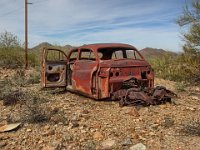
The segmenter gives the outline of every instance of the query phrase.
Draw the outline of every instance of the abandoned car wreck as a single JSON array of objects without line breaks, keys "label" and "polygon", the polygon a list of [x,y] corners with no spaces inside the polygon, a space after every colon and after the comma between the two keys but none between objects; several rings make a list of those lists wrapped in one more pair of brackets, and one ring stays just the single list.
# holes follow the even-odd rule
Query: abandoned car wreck
[{"label": "abandoned car wreck", "polygon": [[120,100],[120,106],[126,105],[133,104],[133,105],[140,104],[148,105],[159,104],[171,100],[171,96],[175,94],[167,90],[163,87],[158,87],[154,88],[154,72],[150,65],[143,57],[137,49],[133,46],[127,44],[113,43],[108,43],[106,44],[96,44],[84,45],[80,47],[72,49],[66,54],[62,51],[58,49],[50,48],[44,48],[42,56],[42,87],[46,88],[51,87],[65,87],[69,91],[79,93],[83,95],[88,96],[97,100],[103,99]]}]

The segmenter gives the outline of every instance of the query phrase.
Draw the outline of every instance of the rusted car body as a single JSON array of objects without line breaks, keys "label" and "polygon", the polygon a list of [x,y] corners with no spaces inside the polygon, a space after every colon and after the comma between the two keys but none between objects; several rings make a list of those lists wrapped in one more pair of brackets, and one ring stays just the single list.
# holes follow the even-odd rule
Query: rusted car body
[{"label": "rusted car body", "polygon": [[80,47],[72,49],[66,54],[62,51],[57,49],[51,48],[44,48],[43,52],[42,63],[42,87],[66,87],[66,89],[70,91],[79,93],[93,98],[98,100],[108,98],[117,99],[116,96],[121,92],[126,91],[125,89],[133,88],[138,85],[143,88],[150,88],[150,89],[154,87],[154,72],[149,64],[135,47],[127,44],[114,43],[106,44],[96,44],[84,45]]}]

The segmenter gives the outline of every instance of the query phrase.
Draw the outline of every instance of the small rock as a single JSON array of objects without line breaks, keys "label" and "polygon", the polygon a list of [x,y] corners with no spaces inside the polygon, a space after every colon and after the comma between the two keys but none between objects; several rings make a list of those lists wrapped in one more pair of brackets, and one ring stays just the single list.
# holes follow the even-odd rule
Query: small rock
[{"label": "small rock", "polygon": [[0,137],[0,142],[2,140],[6,140],[10,138],[9,136],[3,135],[1,136]]},{"label": "small rock", "polygon": [[197,96],[192,96],[190,97],[194,100],[199,100],[199,97]]},{"label": "small rock", "polygon": [[87,110],[83,110],[82,113],[84,114],[88,114],[90,112]]},{"label": "small rock", "polygon": [[151,136],[155,136],[156,134],[153,132],[149,132],[150,137]]},{"label": "small rock", "polygon": [[167,105],[165,104],[163,104],[158,106],[162,109],[166,109],[167,107]]},{"label": "small rock", "polygon": [[102,147],[102,149],[112,149],[116,143],[116,141],[112,139],[108,139],[104,141],[103,141],[101,145]]},{"label": "small rock", "polygon": [[196,87],[196,89],[195,90],[199,92],[200,92],[200,87]]},{"label": "small rock", "polygon": [[173,119],[169,117],[166,117],[165,116],[164,121],[161,125],[167,128],[168,128],[174,125],[174,120]]},{"label": "small rock", "polygon": [[90,132],[96,132],[96,129],[90,128]]},{"label": "small rock", "polygon": [[72,117],[71,120],[74,121],[80,121],[80,116],[82,115],[78,113]]},{"label": "small rock", "polygon": [[55,142],[54,140],[51,144],[55,150],[60,150],[62,146],[63,145],[61,141],[57,141],[57,139]]},{"label": "small rock", "polygon": [[101,128],[101,124],[97,123],[96,123],[92,125],[92,128],[99,129]]},{"label": "small rock", "polygon": [[79,125],[78,121],[73,120],[72,122],[71,120],[71,126],[72,128],[79,127]]},{"label": "small rock", "polygon": [[63,125],[64,123],[63,122],[59,122],[58,125]]},{"label": "small rock", "polygon": [[139,139],[139,135],[138,134],[134,132],[134,133],[131,134],[131,138],[134,139]]},{"label": "small rock", "polygon": [[65,126],[69,125],[69,120],[66,120],[64,123]]},{"label": "small rock", "polygon": [[7,75],[3,75],[3,78],[5,78],[9,76],[6,74]]},{"label": "small rock", "polygon": [[55,148],[51,146],[45,146],[41,149],[44,150],[55,150]]},{"label": "small rock", "polygon": [[39,140],[38,143],[38,144],[42,144],[43,142],[43,140]]},{"label": "small rock", "polygon": [[123,146],[131,145],[132,143],[131,139],[130,138],[126,138],[122,143]]},{"label": "small rock", "polygon": [[88,131],[84,130],[81,130],[81,133],[86,133]]},{"label": "small rock", "polygon": [[105,137],[100,133],[102,132],[96,131],[93,136],[94,139],[97,140],[101,140]]},{"label": "small rock", "polygon": [[190,107],[186,107],[185,109],[187,110],[194,111],[197,109]]},{"label": "small rock", "polygon": [[44,130],[46,130],[50,129],[50,126],[49,125],[45,125],[44,128]]},{"label": "small rock", "polygon": [[134,107],[132,108],[131,109],[128,113],[130,115],[135,117],[139,117],[140,116],[138,110]]},{"label": "small rock", "polygon": [[89,141],[83,145],[84,149],[85,150],[92,150],[96,149],[96,146],[95,142],[91,141]]},{"label": "small rock", "polygon": [[67,142],[72,141],[73,140],[73,136],[71,135],[68,135],[64,136],[63,140]]},{"label": "small rock", "polygon": [[155,130],[158,129],[158,128],[160,125],[156,123],[154,125],[153,123],[150,127]]},{"label": "small rock", "polygon": [[4,141],[0,141],[0,148],[2,148],[6,146],[8,144]]},{"label": "small rock", "polygon": [[139,139],[143,141],[144,141],[148,140],[142,136],[139,135]]},{"label": "small rock", "polygon": [[54,114],[56,115],[52,116],[50,120],[54,122],[54,123],[58,123],[66,119],[62,116],[58,114]]},{"label": "small rock", "polygon": [[140,143],[137,144],[130,147],[130,150],[146,150],[146,146],[144,144]]},{"label": "small rock", "polygon": [[55,131],[54,130],[50,130],[46,132],[41,135],[46,136],[54,135],[55,133]]},{"label": "small rock", "polygon": [[29,132],[33,131],[30,129],[25,130],[28,132]]}]

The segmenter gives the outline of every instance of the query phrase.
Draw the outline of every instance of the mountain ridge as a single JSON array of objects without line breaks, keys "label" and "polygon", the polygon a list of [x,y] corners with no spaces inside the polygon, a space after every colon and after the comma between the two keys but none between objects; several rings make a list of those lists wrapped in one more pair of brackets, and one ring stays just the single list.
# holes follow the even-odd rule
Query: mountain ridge
[{"label": "mountain ridge", "polygon": [[[155,48],[148,47],[144,48],[138,51],[144,56],[145,59],[150,59],[158,57],[162,57],[168,55],[174,57],[178,55],[179,54],[171,51],[169,51],[165,50],[160,48],[161,49]],[[55,45],[51,44],[47,42],[43,42],[39,44],[29,49],[34,52],[34,51],[38,52],[36,51],[41,51],[43,47],[54,47],[58,49],[64,50],[66,52],[75,47],[76,46],[74,46],[67,44],[63,46]]]}]

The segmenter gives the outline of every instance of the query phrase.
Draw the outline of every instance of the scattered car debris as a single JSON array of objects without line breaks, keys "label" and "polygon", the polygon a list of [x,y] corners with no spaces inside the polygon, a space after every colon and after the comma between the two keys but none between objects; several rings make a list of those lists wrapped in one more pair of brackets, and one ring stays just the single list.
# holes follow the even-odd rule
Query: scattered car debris
[{"label": "scattered car debris", "polygon": [[0,127],[0,133],[5,132],[12,131],[18,128],[21,124],[22,123],[13,123],[11,124],[6,124]]},{"label": "scattered car debris", "polygon": [[122,106],[133,105],[142,105],[146,106],[151,105],[155,105],[162,104],[167,102],[171,102],[171,98],[177,97],[177,95],[171,91],[166,89],[167,88],[160,86],[155,87],[157,88],[151,88],[153,89],[146,88],[142,89],[141,87],[136,88],[122,89],[114,93],[114,97],[115,99],[119,99],[119,104],[122,108]]},{"label": "scattered car debris", "polygon": [[43,88],[54,87],[66,87],[67,90],[81,94],[98,100],[105,99],[120,100],[120,106],[135,105],[139,104],[146,105],[152,105],[159,104],[171,101],[171,98],[176,95],[164,87],[159,86],[154,89],[154,72],[149,63],[147,62],[136,48],[132,46],[127,44],[111,43],[105,44],[96,44],[84,45],[80,47],[72,49],[67,55],[62,51],[58,49],[50,48],[44,48],[42,55],[42,82],[41,84]]}]

